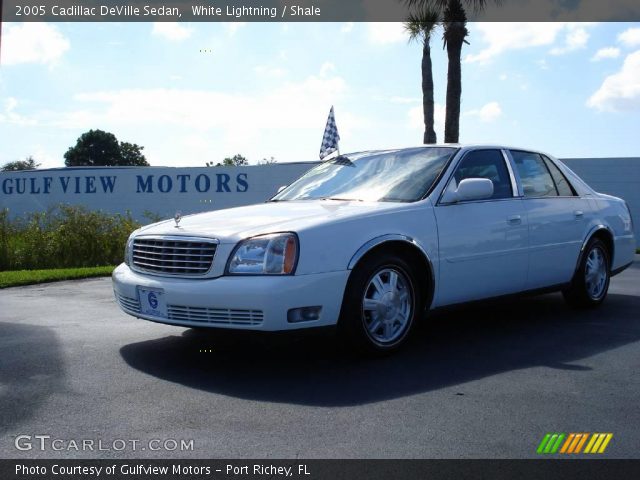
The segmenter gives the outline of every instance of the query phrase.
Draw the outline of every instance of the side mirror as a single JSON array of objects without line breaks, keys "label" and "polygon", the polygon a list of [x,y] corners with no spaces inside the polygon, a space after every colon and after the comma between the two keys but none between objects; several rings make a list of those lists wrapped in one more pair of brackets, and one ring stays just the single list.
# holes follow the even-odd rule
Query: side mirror
[{"label": "side mirror", "polygon": [[493,196],[494,190],[493,182],[491,180],[484,178],[468,178],[462,180],[455,190],[450,188],[447,191],[443,197],[443,203],[453,203],[476,200],[481,200],[489,198]]},{"label": "side mirror", "polygon": [[288,185],[283,185],[278,188],[277,193],[283,192],[282,191],[286,188],[287,188]]}]

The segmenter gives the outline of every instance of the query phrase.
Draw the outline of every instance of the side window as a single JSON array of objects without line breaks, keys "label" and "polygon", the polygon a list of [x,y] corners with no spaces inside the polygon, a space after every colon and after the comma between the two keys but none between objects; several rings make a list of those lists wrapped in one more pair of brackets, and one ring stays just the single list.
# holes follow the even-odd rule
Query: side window
[{"label": "side window", "polygon": [[519,151],[510,151],[515,162],[522,184],[525,197],[551,197],[559,195],[558,191],[551,175],[544,161],[540,155],[535,153]]},{"label": "side window", "polygon": [[496,199],[511,198],[513,194],[510,177],[501,152],[497,150],[479,150],[470,152],[464,157],[454,173],[454,178],[457,185],[462,180],[468,178],[485,178],[491,180],[494,186],[494,193],[491,199]]},{"label": "side window", "polygon": [[547,157],[543,157],[546,164],[552,176],[560,196],[567,197],[572,196],[576,196],[575,192],[564,175],[556,165]]}]

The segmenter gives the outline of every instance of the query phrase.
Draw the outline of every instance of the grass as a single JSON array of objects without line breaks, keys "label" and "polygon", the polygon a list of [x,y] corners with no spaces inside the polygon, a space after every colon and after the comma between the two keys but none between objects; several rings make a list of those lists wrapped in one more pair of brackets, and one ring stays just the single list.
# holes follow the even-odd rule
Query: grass
[{"label": "grass", "polygon": [[100,267],[66,268],[62,269],[32,270],[6,271],[0,271],[0,289],[11,287],[57,281],[87,278],[109,276],[116,267],[110,266],[102,266]]}]

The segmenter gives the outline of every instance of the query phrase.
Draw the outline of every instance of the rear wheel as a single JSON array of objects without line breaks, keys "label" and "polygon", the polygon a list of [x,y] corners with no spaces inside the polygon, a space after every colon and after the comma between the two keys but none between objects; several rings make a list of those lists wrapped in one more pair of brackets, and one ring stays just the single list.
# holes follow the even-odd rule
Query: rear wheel
[{"label": "rear wheel", "polygon": [[563,291],[564,298],[570,305],[580,308],[591,308],[600,305],[606,297],[608,291],[610,279],[610,256],[607,248],[603,241],[598,238],[594,238],[588,244],[586,248],[580,264],[575,274],[570,287]]},{"label": "rear wheel", "polygon": [[345,293],[339,324],[339,333],[351,346],[366,353],[382,354],[396,350],[403,344],[409,335],[422,304],[416,274],[413,267],[403,258],[392,254],[383,254],[378,257],[370,257],[357,266],[350,277]]}]

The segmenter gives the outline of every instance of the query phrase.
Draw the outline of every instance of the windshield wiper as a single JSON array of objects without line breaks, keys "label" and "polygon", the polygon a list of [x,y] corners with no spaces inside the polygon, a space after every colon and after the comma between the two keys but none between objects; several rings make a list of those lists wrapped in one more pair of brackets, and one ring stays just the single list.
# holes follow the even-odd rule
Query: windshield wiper
[{"label": "windshield wiper", "polygon": [[329,197],[319,197],[321,198],[317,198],[317,200],[324,200],[343,201],[354,201],[363,202],[363,200],[362,199],[350,198]]}]

